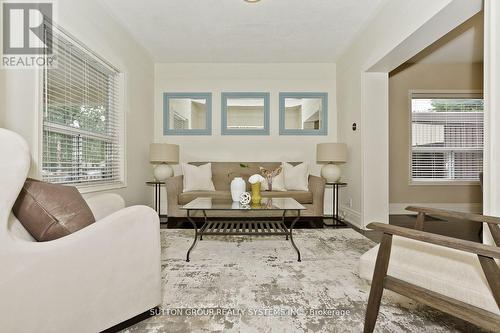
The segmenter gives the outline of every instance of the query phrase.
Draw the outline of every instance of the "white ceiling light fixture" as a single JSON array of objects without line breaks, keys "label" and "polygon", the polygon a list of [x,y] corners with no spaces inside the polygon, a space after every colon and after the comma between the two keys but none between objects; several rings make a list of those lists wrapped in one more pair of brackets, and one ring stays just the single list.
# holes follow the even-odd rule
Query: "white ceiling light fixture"
[{"label": "white ceiling light fixture", "polygon": [[243,0],[246,2],[251,3],[256,3],[261,1],[259,0]]}]

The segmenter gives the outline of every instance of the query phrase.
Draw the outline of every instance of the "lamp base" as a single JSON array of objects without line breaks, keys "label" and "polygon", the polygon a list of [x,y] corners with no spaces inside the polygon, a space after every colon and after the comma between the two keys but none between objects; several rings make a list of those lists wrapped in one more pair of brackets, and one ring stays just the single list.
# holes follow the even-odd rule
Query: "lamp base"
[{"label": "lamp base", "polygon": [[334,183],[339,181],[341,177],[341,172],[340,168],[336,165],[330,163],[323,166],[321,170],[321,176],[327,180],[327,182]]},{"label": "lamp base", "polygon": [[173,170],[171,166],[167,164],[158,164],[154,169],[154,176],[157,181],[165,181],[165,180],[173,175]]}]

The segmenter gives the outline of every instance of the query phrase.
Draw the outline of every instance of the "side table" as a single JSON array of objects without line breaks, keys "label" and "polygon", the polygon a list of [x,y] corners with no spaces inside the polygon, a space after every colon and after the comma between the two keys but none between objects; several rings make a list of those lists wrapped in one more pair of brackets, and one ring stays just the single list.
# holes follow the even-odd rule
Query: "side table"
[{"label": "side table", "polygon": [[162,217],[167,218],[167,222],[168,220],[168,215],[161,215],[161,186],[166,184],[165,183],[164,181],[148,181],[147,180],[146,185],[150,186],[154,186],[155,192],[155,196],[154,194],[155,199],[154,208],[157,212],[159,217],[160,217],[160,223]]},{"label": "side table", "polygon": [[329,185],[333,187],[333,199],[332,204],[333,204],[332,208],[333,212],[332,211],[332,216],[324,216],[327,217],[331,217],[333,221],[333,224],[328,224],[322,223],[326,226],[346,226],[346,224],[342,222],[342,221],[339,216],[339,197],[338,193],[339,187],[343,186],[347,186],[347,183],[341,182],[327,182],[326,185]]}]

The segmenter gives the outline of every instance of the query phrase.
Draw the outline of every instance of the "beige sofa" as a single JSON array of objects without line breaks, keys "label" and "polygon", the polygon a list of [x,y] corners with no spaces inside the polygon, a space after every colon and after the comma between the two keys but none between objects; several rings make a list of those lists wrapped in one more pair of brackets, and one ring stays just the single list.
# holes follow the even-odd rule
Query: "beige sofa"
[{"label": "beige sofa", "polygon": [[[256,173],[260,173],[259,167],[263,167],[269,169],[277,168],[281,162],[244,162],[249,168],[242,168],[239,162],[212,162],[212,178],[216,191],[201,191],[183,192],[183,175],[168,178],[166,182],[168,211],[168,217],[186,217],[186,211],[181,209],[182,206],[188,203],[197,197],[210,197],[218,199],[231,201],[230,184],[234,177],[242,177],[246,182],[248,191],[250,190],[248,180],[249,176]],[[312,217],[323,217],[323,208],[325,181],[323,178],[309,175],[309,191],[262,191],[262,197],[289,197],[293,198],[303,205],[307,209],[301,212],[301,216]],[[211,212],[210,216],[223,217],[251,217],[282,216],[279,211],[272,212],[244,211],[218,211],[216,212]],[[205,162],[189,163],[196,165],[201,165]]]}]

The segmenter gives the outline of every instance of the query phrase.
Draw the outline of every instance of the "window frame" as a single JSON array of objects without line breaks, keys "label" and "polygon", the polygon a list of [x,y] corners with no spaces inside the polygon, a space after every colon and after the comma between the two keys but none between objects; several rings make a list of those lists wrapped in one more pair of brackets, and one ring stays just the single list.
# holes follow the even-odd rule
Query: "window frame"
[{"label": "window frame", "polygon": [[[119,162],[119,176],[116,182],[109,184],[103,184],[98,182],[91,184],[60,184],[62,185],[73,186],[77,188],[79,192],[83,194],[118,189],[127,187],[127,170],[126,163],[127,159],[126,140],[126,114],[124,106],[125,96],[125,77],[124,73],[86,45],[62,28],[54,23],[51,23],[54,34],[59,34],[76,46],[84,53],[97,60],[115,72],[116,72],[117,89],[116,108],[116,116],[118,120],[116,128],[118,132],[117,139]],[[38,84],[37,95],[38,105],[38,109],[36,113],[35,126],[38,141],[33,156],[37,162],[34,173],[38,179],[42,179],[43,163],[44,117],[45,108],[44,99],[45,71],[48,69],[44,66],[35,71],[36,80]]]},{"label": "window frame", "polygon": [[472,89],[458,90],[444,90],[440,89],[434,90],[428,90],[410,89],[408,92],[408,145],[408,185],[413,186],[457,186],[480,185],[479,180],[475,181],[469,180],[451,180],[447,179],[442,181],[436,180],[426,180],[420,181],[412,179],[412,164],[413,160],[412,133],[413,126],[412,117],[412,104],[413,96],[418,94],[421,95],[457,95],[458,98],[477,98],[479,94],[484,100],[484,94],[483,90]]}]

